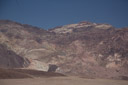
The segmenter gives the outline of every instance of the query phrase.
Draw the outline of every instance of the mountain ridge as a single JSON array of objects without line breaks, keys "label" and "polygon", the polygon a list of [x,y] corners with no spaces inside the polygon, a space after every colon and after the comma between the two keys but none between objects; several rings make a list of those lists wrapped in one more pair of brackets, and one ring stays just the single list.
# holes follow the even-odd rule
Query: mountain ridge
[{"label": "mountain ridge", "polygon": [[2,21],[0,21],[0,43],[6,45],[8,49],[12,50],[14,52],[18,55],[23,57],[29,60],[29,65],[24,68],[29,69],[34,69],[39,70],[48,71],[50,63],[51,64],[55,65],[58,67],[56,71],[57,72],[69,75],[88,76],[88,77],[97,78],[112,78],[119,79],[121,75],[122,76],[128,76],[128,38],[127,40],[128,32],[128,28],[118,29],[108,24],[99,24],[87,22],[82,22],[75,24],[71,24],[62,26],[52,29],[46,30],[42,29],[38,29],[38,27],[29,26],[29,25],[18,24],[10,21],[6,23],[6,21],[2,23]]}]

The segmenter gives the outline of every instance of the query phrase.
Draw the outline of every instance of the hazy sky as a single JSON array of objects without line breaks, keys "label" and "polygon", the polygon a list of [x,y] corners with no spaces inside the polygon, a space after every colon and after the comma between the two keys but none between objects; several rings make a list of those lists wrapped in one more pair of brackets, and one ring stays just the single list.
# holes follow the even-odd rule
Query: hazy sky
[{"label": "hazy sky", "polygon": [[0,19],[7,19],[15,21],[26,24],[28,24],[40,27],[47,29],[50,28],[54,28],[52,27],[68,24],[77,23],[81,21],[87,21],[99,23],[106,23],[111,24],[116,27],[121,28],[119,27],[124,27],[128,26],[128,0],[0,0]]}]

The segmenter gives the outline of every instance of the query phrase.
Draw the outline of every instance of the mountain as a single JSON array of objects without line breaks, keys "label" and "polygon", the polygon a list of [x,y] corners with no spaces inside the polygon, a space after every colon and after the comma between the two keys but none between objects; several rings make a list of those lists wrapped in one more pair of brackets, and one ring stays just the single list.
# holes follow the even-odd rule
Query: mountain
[{"label": "mountain", "polygon": [[[128,34],[128,28],[122,28],[118,29],[108,24],[100,24],[88,22],[84,21],[76,24],[72,24],[61,26],[56,27],[48,30],[46,30],[28,25],[22,24],[15,22],[7,20],[1,20],[0,23],[0,44],[4,44],[10,50],[20,57],[24,58],[28,60],[28,66],[22,67],[28,69],[33,69],[47,71],[51,67],[49,66],[54,66],[59,67],[56,69],[56,73],[57,72],[69,75],[73,75],[82,76],[90,78],[109,78],[120,79],[125,76],[126,77],[128,77],[128,38],[127,40]],[[26,61],[25,59],[24,62]]]}]

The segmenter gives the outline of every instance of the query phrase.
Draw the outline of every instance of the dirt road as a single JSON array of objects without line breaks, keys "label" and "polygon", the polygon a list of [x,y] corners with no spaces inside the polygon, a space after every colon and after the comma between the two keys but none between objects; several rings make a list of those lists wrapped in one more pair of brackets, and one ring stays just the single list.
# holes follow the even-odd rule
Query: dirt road
[{"label": "dirt road", "polygon": [[27,79],[0,79],[0,85],[128,85],[128,81],[120,80],[114,80],[100,79],[87,79],[75,77],[56,77],[52,78],[41,78]]}]

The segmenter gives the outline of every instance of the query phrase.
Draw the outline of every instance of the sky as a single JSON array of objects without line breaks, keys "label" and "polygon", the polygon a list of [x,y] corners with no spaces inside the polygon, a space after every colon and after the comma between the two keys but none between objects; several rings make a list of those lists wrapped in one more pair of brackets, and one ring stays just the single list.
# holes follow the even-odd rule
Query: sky
[{"label": "sky", "polygon": [[117,28],[128,27],[128,0],[0,0],[0,20],[10,20],[22,23],[23,24],[28,24],[46,29],[53,28],[57,26],[59,26],[69,24],[77,23],[82,21],[86,21],[98,23],[105,23],[110,24]]}]

